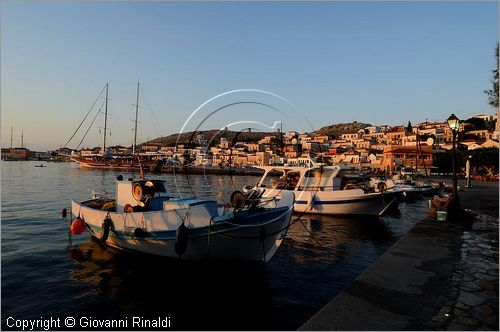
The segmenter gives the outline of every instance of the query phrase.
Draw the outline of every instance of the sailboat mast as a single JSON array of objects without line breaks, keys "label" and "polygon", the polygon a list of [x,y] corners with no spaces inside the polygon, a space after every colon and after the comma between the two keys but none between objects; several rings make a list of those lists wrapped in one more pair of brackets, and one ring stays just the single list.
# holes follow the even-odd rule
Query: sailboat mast
[{"label": "sailboat mast", "polygon": [[22,130],[21,137],[21,148],[25,147],[24,146],[23,137],[23,132]]},{"label": "sailboat mast", "polygon": [[106,85],[105,108],[105,115],[104,126],[103,145],[103,156],[105,155],[106,149],[106,142],[107,124],[107,119],[108,101],[108,82]]},{"label": "sailboat mast", "polygon": [[141,83],[137,82],[137,91],[135,109],[135,117],[134,134],[133,149],[132,154],[135,155],[136,146],[137,136],[137,127],[139,100],[139,92],[140,84]]},{"label": "sailboat mast", "polygon": [[13,128],[11,125],[11,129],[10,142],[10,149],[14,148],[13,147]]}]

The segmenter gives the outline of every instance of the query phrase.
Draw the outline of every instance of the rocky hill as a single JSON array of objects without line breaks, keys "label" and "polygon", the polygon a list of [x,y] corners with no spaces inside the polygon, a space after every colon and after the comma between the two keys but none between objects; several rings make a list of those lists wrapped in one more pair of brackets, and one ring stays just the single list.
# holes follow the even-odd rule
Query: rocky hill
[{"label": "rocky hill", "polygon": [[[218,144],[221,137],[225,137],[230,142],[256,142],[266,136],[278,135],[278,132],[250,132],[246,131],[238,132],[227,130],[223,131],[215,130],[197,131],[193,136],[193,132],[182,133],[179,138],[179,134],[174,134],[167,136],[154,139],[143,144],[159,144],[163,146],[175,146],[176,142],[180,144],[186,144],[193,141],[196,145],[198,144],[197,135],[202,134],[204,139],[208,141],[210,146]],[[310,134],[327,134],[333,139],[341,137],[342,134],[347,133],[353,133],[372,125],[359,122],[353,122],[351,123],[343,123],[326,126]]]},{"label": "rocky hill", "polygon": [[193,136],[193,132],[189,132],[181,134],[174,134],[167,136],[154,139],[143,144],[159,144],[163,146],[174,146],[177,144],[187,144],[190,142],[194,142],[197,146],[198,142],[197,135],[202,134],[205,140],[209,141],[209,146],[215,145],[219,143],[221,137],[225,137],[230,142],[256,142],[266,136],[277,135],[277,132],[250,132],[246,131],[240,132],[230,131],[209,130],[203,131],[196,132]]},{"label": "rocky hill", "polygon": [[329,135],[332,139],[340,138],[342,134],[349,133],[354,133],[361,129],[363,129],[372,125],[356,121],[351,123],[346,123],[334,124],[327,126],[323,127],[315,132],[317,134],[324,134]]}]

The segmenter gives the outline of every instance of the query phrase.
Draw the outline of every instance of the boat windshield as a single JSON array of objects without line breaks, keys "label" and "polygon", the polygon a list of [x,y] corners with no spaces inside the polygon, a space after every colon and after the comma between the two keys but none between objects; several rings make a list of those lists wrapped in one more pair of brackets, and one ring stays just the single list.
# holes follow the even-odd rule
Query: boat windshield
[{"label": "boat windshield", "polygon": [[299,190],[332,190],[335,185],[334,180],[335,179],[334,174],[334,169],[313,169],[305,172],[305,175],[299,188]]},{"label": "boat windshield", "polygon": [[260,187],[269,188],[275,188],[281,180],[285,173],[285,171],[283,170],[271,169],[261,181],[260,183]]},{"label": "boat windshield", "polygon": [[265,177],[260,184],[261,187],[270,188],[290,190],[294,190],[300,178],[300,173],[297,171],[289,170],[273,169],[267,173]]}]

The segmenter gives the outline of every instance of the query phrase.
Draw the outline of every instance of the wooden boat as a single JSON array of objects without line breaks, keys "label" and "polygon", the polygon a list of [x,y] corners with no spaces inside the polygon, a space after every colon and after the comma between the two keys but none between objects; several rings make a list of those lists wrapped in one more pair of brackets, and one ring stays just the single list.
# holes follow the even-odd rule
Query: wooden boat
[{"label": "wooden boat", "polygon": [[[400,193],[394,189],[393,181],[383,181],[371,179],[364,183],[349,180],[346,176],[349,170],[347,166],[340,164],[333,166],[313,166],[308,168],[292,166],[266,166],[258,167],[264,170],[264,174],[254,190],[258,188],[266,189],[265,195],[278,195],[283,190],[292,190],[295,194],[294,212],[335,215],[362,215],[379,216],[383,214],[389,206],[396,203],[396,198]],[[252,188],[246,188],[247,192]]]},{"label": "wooden boat", "polygon": [[93,236],[113,247],[161,256],[186,259],[235,259],[268,262],[280,246],[285,236],[291,219],[294,196],[293,191],[281,192],[280,197],[268,197],[246,196],[239,192],[232,193],[233,206],[218,206],[216,201],[193,198],[174,198],[168,193],[165,180],[142,180],[132,181],[116,181],[116,199],[98,198],[78,203],[73,201],[71,207],[73,222],[71,229],[78,223],[83,224]]},{"label": "wooden boat", "polygon": [[[79,155],[71,155],[70,159],[78,164],[82,168],[106,169],[125,170],[140,170],[141,168],[148,170],[153,170],[161,167],[161,162],[158,160],[154,160],[155,156],[147,156],[139,154],[136,150],[137,144],[137,126],[138,118],[139,96],[140,85],[138,81],[135,109],[135,118],[134,137],[131,154],[123,155],[113,155],[106,147],[106,139],[108,134],[107,125],[108,93],[109,85],[106,83],[105,90],[105,99],[103,139],[103,145],[102,152],[98,155],[85,156]],[[72,137],[77,133],[75,132]]]}]

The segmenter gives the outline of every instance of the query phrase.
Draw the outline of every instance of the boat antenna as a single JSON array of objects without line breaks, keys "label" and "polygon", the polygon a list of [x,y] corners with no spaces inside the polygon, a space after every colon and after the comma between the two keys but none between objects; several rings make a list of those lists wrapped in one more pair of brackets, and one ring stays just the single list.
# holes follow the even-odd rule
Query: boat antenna
[{"label": "boat antenna", "polygon": [[134,129],[134,138],[132,150],[132,154],[135,155],[136,146],[137,136],[137,123],[138,117],[139,99],[139,92],[140,84],[141,83],[137,82],[137,91],[135,109],[135,119],[134,124],[135,122]]},{"label": "boat antenna", "polygon": [[140,156],[135,156],[137,157],[140,169],[140,178],[143,179],[144,179],[144,173],[141,161],[142,160],[138,157]]},{"label": "boat antenna", "polygon": [[[416,131],[417,139],[417,154],[422,153],[422,151],[420,141],[420,137],[419,132],[417,127],[417,133]],[[425,159],[423,157],[423,163],[425,175],[428,179],[429,177],[427,170]],[[431,153],[431,157],[432,159],[432,155]],[[418,175],[418,172],[417,173]]]},{"label": "boat antenna", "polygon": [[284,148],[283,141],[283,134],[282,121],[280,121],[280,140],[281,156],[285,155],[284,154],[283,149]]},{"label": "boat antenna", "polygon": [[416,136],[416,144],[417,152],[415,156],[415,180],[419,179],[418,178],[418,174],[419,158],[420,151],[419,144],[419,134],[418,129],[417,127]]},{"label": "boat antenna", "polygon": [[104,128],[103,147],[103,156],[105,156],[106,150],[106,142],[107,124],[107,119],[108,101],[108,83],[106,83],[106,87],[105,106],[105,115]]}]

